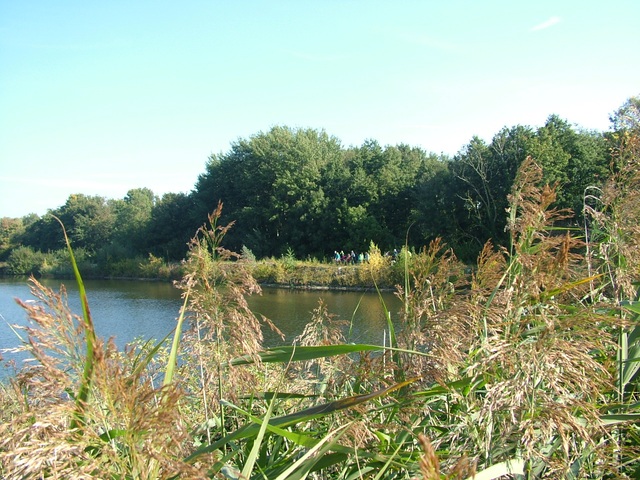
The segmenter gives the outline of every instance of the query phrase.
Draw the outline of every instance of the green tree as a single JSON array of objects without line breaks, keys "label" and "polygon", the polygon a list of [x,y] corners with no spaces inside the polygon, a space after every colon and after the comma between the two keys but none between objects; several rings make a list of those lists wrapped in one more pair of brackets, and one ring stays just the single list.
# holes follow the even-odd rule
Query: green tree
[{"label": "green tree", "polygon": [[233,144],[230,153],[213,155],[207,165],[205,173],[199,177],[194,193],[197,218],[205,218],[206,212],[213,210],[219,200],[224,203],[223,220],[237,222],[225,241],[236,249],[245,245],[259,256],[283,254],[289,247],[295,248],[297,255],[311,254],[324,250],[324,241],[321,230],[328,217],[326,196],[322,187],[323,170],[332,158],[341,155],[340,141],[324,132],[311,129],[294,130],[286,127],[274,127],[269,132],[256,134],[249,139],[242,139]]},{"label": "green tree", "polygon": [[21,236],[25,231],[25,227],[22,219],[15,218],[4,217],[0,219],[0,261],[5,260],[13,247],[18,246]]},{"label": "green tree", "polygon": [[505,231],[506,221],[507,198],[518,168],[529,152],[534,132],[528,127],[516,126],[509,128],[505,127],[493,137],[491,144],[487,145],[482,139],[475,137],[457,154],[449,165],[452,177],[447,190],[449,214],[456,225],[456,230],[450,233],[448,239],[459,251],[464,252],[461,256],[468,260],[475,258],[486,241],[491,239],[494,243],[505,244],[508,239]]},{"label": "green tree", "polygon": [[640,96],[634,96],[626,100],[624,104],[619,107],[610,117],[612,127],[615,132],[622,132],[626,131],[631,132],[640,132]]},{"label": "green tree", "polygon": [[412,221],[411,217],[417,197],[416,186],[419,176],[428,170],[436,157],[432,154],[428,155],[424,150],[403,145],[381,147],[375,140],[367,140],[362,146],[349,148],[344,155],[344,167],[340,172],[340,178],[334,174],[335,186],[331,191],[337,192],[330,199],[339,224],[345,233],[342,237],[345,243],[340,246],[359,251],[366,250],[372,241],[384,249],[389,249],[404,243],[407,231]]},{"label": "green tree", "polygon": [[569,182],[568,171],[569,160],[571,156],[567,149],[568,145],[574,140],[571,137],[575,134],[568,123],[555,115],[551,115],[548,119],[544,126],[538,129],[536,139],[530,151],[532,156],[535,160],[543,169],[543,182],[547,183],[551,185],[558,184],[558,195],[559,203],[564,205],[568,202],[563,189]]},{"label": "green tree", "polygon": [[[82,194],[74,194],[69,196],[65,205],[49,212],[62,221],[75,248],[81,248],[93,253],[111,242],[114,229],[115,217],[110,206],[104,197],[98,196],[89,196]],[[27,227],[23,239],[23,244],[44,252],[56,250],[64,247],[64,239],[58,222],[53,219],[52,215],[46,215]]]},{"label": "green tree", "polygon": [[568,147],[570,158],[567,166],[569,181],[563,188],[566,205],[561,205],[572,209],[578,218],[582,218],[585,189],[592,186],[599,187],[603,186],[611,173],[610,165],[611,161],[610,148],[605,136],[599,132],[579,130],[573,138],[573,142]]},{"label": "green tree", "polygon": [[374,239],[379,244],[387,244],[389,248],[402,245],[405,241],[407,231],[411,222],[411,212],[415,199],[415,188],[417,179],[425,164],[429,161],[425,150],[414,148],[402,144],[397,146],[389,146],[385,148],[383,155],[383,163],[373,177],[377,180],[378,196],[377,205],[372,210],[373,215],[383,226],[390,238],[384,243],[385,238]]},{"label": "green tree", "polygon": [[447,157],[433,159],[423,167],[417,178],[413,193],[414,197],[411,213],[411,219],[414,224],[410,231],[417,237],[417,244],[427,245],[433,240],[439,237],[444,238],[449,245],[458,244],[457,235],[461,230],[456,218],[452,213],[461,207],[456,205],[460,199],[454,194],[454,179],[450,165],[451,159]]},{"label": "green tree", "polygon": [[555,115],[551,115],[543,127],[539,128],[530,149],[529,153],[543,169],[543,181],[549,184],[558,184],[556,207],[572,209],[577,216],[581,215],[584,190],[589,186],[601,186],[608,176],[610,157],[606,140],[602,134],[574,129],[568,122]]},{"label": "green tree", "polygon": [[504,207],[506,203],[506,193],[502,188],[502,173],[498,171],[491,149],[485,142],[478,137],[474,137],[464,149],[456,155],[450,165],[455,183],[452,194],[457,197],[451,204],[454,209],[450,214],[456,217],[465,236],[475,244],[479,250],[486,240],[492,238],[496,241],[501,237],[504,226]]},{"label": "green tree", "polygon": [[151,221],[153,208],[156,201],[155,196],[151,190],[147,188],[136,188],[128,191],[124,199],[113,202],[112,206],[115,216],[114,240],[118,242],[122,245],[127,245],[134,253],[144,253],[149,246],[151,240],[147,233]]},{"label": "green tree", "polygon": [[71,240],[76,248],[83,248],[93,253],[98,249],[111,241],[115,224],[115,217],[110,206],[104,197],[79,194],[70,196],[65,204],[59,211],[59,216],[66,228]]},{"label": "green tree", "polygon": [[170,261],[176,261],[184,258],[188,250],[188,243],[196,229],[189,214],[193,209],[193,200],[190,195],[182,193],[167,193],[156,202],[151,213],[151,218],[147,232],[149,244],[149,252]]},{"label": "green tree", "polygon": [[45,215],[25,227],[25,231],[22,236],[22,245],[31,247],[36,250],[43,251],[43,252],[57,250],[64,247],[60,226],[51,215]]}]

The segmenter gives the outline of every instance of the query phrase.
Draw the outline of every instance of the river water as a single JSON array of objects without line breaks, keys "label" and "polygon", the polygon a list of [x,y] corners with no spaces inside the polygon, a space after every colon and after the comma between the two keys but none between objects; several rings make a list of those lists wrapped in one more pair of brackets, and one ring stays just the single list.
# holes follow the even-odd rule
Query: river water
[{"label": "river water", "polygon": [[[98,335],[106,339],[112,337],[118,347],[122,348],[135,338],[150,339],[162,339],[174,329],[181,305],[180,292],[170,284],[164,282],[109,280],[86,280],[85,286],[93,320]],[[326,304],[328,311],[339,319],[350,322],[344,330],[348,342],[382,344],[386,327],[386,320],[382,303],[377,293],[296,290],[264,288],[261,296],[249,296],[249,305],[255,314],[267,316],[285,335],[284,342],[268,328],[264,327],[265,347],[291,343],[296,335],[301,333],[321,299]],[[3,349],[17,347],[21,342],[9,325],[26,325],[27,319],[24,311],[14,300],[33,301],[27,280],[23,278],[0,278],[0,354],[3,358],[0,367],[0,378],[10,375],[13,369],[7,362],[19,363],[25,359],[24,354],[3,353]],[[45,279],[40,282],[58,292],[61,282],[66,286],[71,311],[81,315],[81,307],[75,281]],[[383,300],[392,317],[396,317],[401,304],[392,293],[383,293]]]}]

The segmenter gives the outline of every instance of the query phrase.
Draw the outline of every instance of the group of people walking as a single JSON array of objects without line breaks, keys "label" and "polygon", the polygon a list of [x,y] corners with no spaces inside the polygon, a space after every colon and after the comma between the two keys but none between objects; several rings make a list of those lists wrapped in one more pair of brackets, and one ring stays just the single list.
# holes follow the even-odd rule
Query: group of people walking
[{"label": "group of people walking", "polygon": [[356,254],[353,250],[346,254],[342,251],[334,251],[334,262],[337,264],[358,264],[370,261],[369,260],[369,252]]},{"label": "group of people walking", "polygon": [[[356,254],[353,250],[346,254],[342,251],[338,252],[337,249],[334,253],[333,259],[336,264],[355,264],[368,263],[370,258],[368,252],[363,252]],[[390,251],[385,252],[384,257],[386,258],[390,258],[392,263],[394,263],[398,260],[399,253],[397,249],[394,249],[392,252]]]}]

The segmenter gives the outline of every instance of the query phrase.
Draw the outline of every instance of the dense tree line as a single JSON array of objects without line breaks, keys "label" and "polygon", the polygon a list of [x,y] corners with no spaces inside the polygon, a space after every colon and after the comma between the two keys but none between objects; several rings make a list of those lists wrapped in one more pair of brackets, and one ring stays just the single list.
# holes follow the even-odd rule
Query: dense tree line
[{"label": "dense tree line", "polygon": [[[277,127],[234,142],[228,152],[212,155],[190,194],[172,193],[158,197],[148,188],[133,189],[122,199],[106,199],[99,196],[71,195],[64,205],[49,211],[64,223],[74,246],[84,252],[104,269],[124,259],[154,256],[170,261],[180,260],[186,253],[188,240],[219,202],[224,203],[222,223],[236,222],[226,237],[227,247],[237,251],[247,247],[258,257],[278,256],[291,251],[298,257],[328,258],[334,250],[366,250],[372,241],[384,250],[399,247],[408,240],[410,245],[422,245],[440,236],[463,258],[472,261],[487,239],[503,245],[508,237],[505,230],[508,201],[507,197],[521,162],[530,155],[543,167],[545,181],[559,186],[558,208],[572,208],[579,221],[585,188],[602,184],[615,168],[611,153],[617,134],[637,123],[639,99],[631,97],[612,117],[612,132],[584,131],[553,114],[539,129],[525,126],[504,127],[488,143],[476,136],[452,158],[407,145],[383,146],[371,139],[360,146],[343,147],[340,140],[320,130]],[[30,215],[21,219],[3,218],[0,224],[0,261],[5,261],[19,247],[47,253],[63,247],[60,226],[50,215]]]}]

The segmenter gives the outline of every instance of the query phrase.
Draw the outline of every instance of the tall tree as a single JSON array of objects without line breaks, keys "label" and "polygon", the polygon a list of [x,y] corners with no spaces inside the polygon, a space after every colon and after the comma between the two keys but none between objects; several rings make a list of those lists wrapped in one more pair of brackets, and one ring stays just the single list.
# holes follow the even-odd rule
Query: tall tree
[{"label": "tall tree", "polygon": [[21,236],[25,231],[25,227],[22,218],[17,218],[4,217],[0,219],[0,261],[5,260],[11,249],[18,246]]},{"label": "tall tree", "polygon": [[613,130],[617,132],[630,131],[640,132],[640,96],[634,96],[626,100],[610,117],[610,122],[611,120]]},{"label": "tall tree", "polygon": [[[91,252],[96,251],[110,242],[114,231],[115,217],[110,206],[104,197],[98,196],[89,196],[82,194],[71,194],[64,205],[50,212],[61,220],[75,248],[83,248]],[[48,214],[26,227],[23,243],[41,251],[57,250],[64,247],[64,240],[59,224]]]},{"label": "tall tree", "polygon": [[136,253],[144,253],[149,245],[150,239],[147,233],[151,220],[152,212],[156,200],[155,196],[151,190],[147,188],[138,188],[129,190],[123,200],[118,200],[112,203],[112,206],[116,219],[115,225],[114,240],[123,245],[128,245]]},{"label": "tall tree", "polygon": [[113,212],[105,198],[100,196],[89,196],[82,194],[70,196],[65,204],[59,211],[59,217],[64,223],[68,233],[76,248],[84,248],[91,252],[95,252],[101,247],[110,242],[115,227],[115,217]]},{"label": "tall tree", "polygon": [[550,184],[557,184],[557,208],[571,208],[577,216],[581,215],[584,190],[590,186],[600,186],[608,175],[609,170],[608,166],[610,158],[606,141],[602,134],[594,132],[580,131],[571,126],[567,121],[560,118],[556,115],[551,115],[543,127],[539,128],[530,148],[530,153],[535,160],[543,168],[543,180]]},{"label": "tall tree", "polygon": [[473,137],[469,144],[456,156],[450,165],[455,181],[455,189],[453,193],[463,204],[456,202],[457,208],[452,214],[457,216],[462,228],[470,240],[474,241],[479,248],[487,239],[500,237],[504,214],[504,203],[503,198],[507,196],[501,187],[501,182],[495,180],[502,178],[502,173],[497,170],[491,150],[483,140],[477,137]]},{"label": "tall tree", "polygon": [[417,236],[417,242],[426,245],[437,237],[441,237],[451,246],[457,244],[457,234],[460,230],[454,213],[460,209],[455,206],[458,199],[453,190],[453,177],[450,165],[451,159],[447,157],[435,157],[425,164],[418,175],[413,191],[414,200],[412,205],[411,220],[415,224],[410,231]]},{"label": "tall tree", "polygon": [[194,197],[200,218],[220,201],[224,204],[223,219],[236,220],[236,225],[225,239],[235,248],[239,248],[244,244],[260,256],[281,254],[289,247],[296,249],[299,256],[323,251],[324,243],[319,226],[324,225],[328,216],[326,196],[322,187],[323,171],[333,158],[341,155],[340,141],[324,132],[311,129],[294,130],[286,127],[274,127],[268,132],[255,135],[249,139],[242,139],[233,144],[230,153],[211,156],[204,174],[199,177],[194,193]]},{"label": "tall tree", "polygon": [[149,225],[146,232],[149,244],[149,252],[170,261],[175,261],[185,258],[188,248],[188,243],[194,234],[197,226],[193,224],[192,217],[187,213],[193,211],[193,200],[190,195],[182,193],[166,193],[155,204],[152,210]]},{"label": "tall tree", "polygon": [[454,245],[464,252],[465,259],[473,259],[486,241],[490,239],[495,243],[502,244],[507,240],[505,229],[506,221],[507,197],[519,166],[529,153],[534,133],[529,127],[516,126],[511,128],[505,127],[493,137],[491,144],[487,145],[482,139],[475,137],[457,154],[449,165],[452,176],[448,190],[450,214],[457,225],[452,235]]}]

